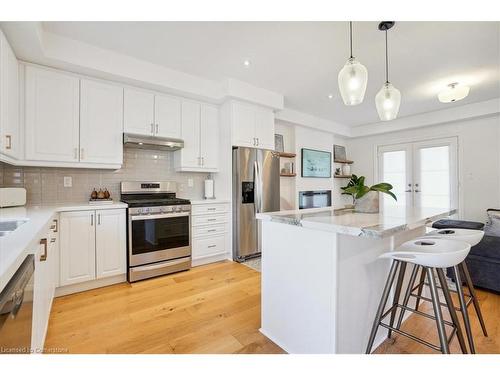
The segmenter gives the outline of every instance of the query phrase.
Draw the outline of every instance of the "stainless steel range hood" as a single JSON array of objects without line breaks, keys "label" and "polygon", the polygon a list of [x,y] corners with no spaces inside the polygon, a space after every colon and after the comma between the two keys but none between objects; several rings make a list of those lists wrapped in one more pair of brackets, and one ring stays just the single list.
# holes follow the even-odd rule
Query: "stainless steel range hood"
[{"label": "stainless steel range hood", "polygon": [[172,151],[178,150],[184,147],[184,141],[179,139],[170,138],[155,136],[147,136],[125,133],[123,139],[124,146],[145,149],[159,150]]}]

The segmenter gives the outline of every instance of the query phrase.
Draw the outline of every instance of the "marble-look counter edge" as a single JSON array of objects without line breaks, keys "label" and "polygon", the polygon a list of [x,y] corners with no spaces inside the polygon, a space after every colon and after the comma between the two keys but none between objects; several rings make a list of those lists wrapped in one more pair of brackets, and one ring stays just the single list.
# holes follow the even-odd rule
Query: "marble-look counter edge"
[{"label": "marble-look counter edge", "polygon": [[[256,216],[259,220],[276,222],[291,225],[299,226],[311,229],[334,232],[348,235],[375,238],[380,238],[389,237],[403,231],[411,230],[430,223],[441,218],[456,214],[456,209],[443,209],[438,213],[432,214],[410,222],[395,224],[388,228],[380,228],[380,224],[369,226],[359,226],[336,224],[329,222],[321,222],[313,218],[303,217],[305,215],[323,214],[330,212],[332,216],[339,216],[345,214],[357,215],[353,210],[339,209],[327,209],[322,208],[318,209],[309,209],[297,211],[286,211],[266,213],[260,213]],[[403,220],[403,218],[394,217],[397,219]],[[378,214],[367,214],[370,215],[380,215]]]}]

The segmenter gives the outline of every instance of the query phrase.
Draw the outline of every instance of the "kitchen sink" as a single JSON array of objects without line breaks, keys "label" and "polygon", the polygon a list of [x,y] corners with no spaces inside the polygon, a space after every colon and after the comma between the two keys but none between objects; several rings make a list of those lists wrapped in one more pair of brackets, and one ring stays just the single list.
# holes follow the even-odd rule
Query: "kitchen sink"
[{"label": "kitchen sink", "polygon": [[19,227],[28,221],[29,220],[0,220],[0,237],[3,237],[14,231]]}]

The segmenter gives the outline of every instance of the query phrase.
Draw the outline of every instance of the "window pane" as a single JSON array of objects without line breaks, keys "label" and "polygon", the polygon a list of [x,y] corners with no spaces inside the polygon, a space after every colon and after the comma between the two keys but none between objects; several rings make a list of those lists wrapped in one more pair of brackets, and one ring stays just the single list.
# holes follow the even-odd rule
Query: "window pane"
[{"label": "window pane", "polygon": [[405,190],[407,178],[406,177],[406,151],[402,151],[392,151],[383,153],[383,172],[382,181],[378,182],[386,182],[393,185],[393,190],[392,190],[397,197],[397,202],[391,197],[385,194],[381,194],[383,204],[390,206],[406,206],[406,195]]},{"label": "window pane", "polygon": [[449,208],[451,199],[450,186],[449,146],[439,146],[419,149],[418,156],[420,159],[420,177],[418,190],[420,190],[420,207],[438,207]]}]

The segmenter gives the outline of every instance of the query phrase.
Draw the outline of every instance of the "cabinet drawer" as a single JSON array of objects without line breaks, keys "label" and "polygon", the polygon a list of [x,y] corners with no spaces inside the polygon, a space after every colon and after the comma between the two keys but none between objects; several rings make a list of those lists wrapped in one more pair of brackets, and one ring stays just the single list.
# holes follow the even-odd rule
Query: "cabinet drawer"
[{"label": "cabinet drawer", "polygon": [[198,237],[203,237],[217,235],[221,234],[226,233],[227,229],[226,228],[226,224],[221,224],[219,225],[213,225],[193,228],[192,234],[193,238]]},{"label": "cabinet drawer", "polygon": [[216,224],[226,223],[228,221],[226,213],[221,215],[213,215],[197,216],[193,216],[191,220],[192,220],[192,225],[194,226],[198,226]]},{"label": "cabinet drawer", "polygon": [[193,216],[198,215],[213,214],[218,213],[223,213],[228,211],[228,205],[229,204],[226,203],[222,204],[211,204],[193,205],[192,208],[192,214]]},{"label": "cabinet drawer", "polygon": [[204,238],[193,239],[193,244],[192,253],[193,259],[206,257],[222,253],[225,253],[225,235]]}]

